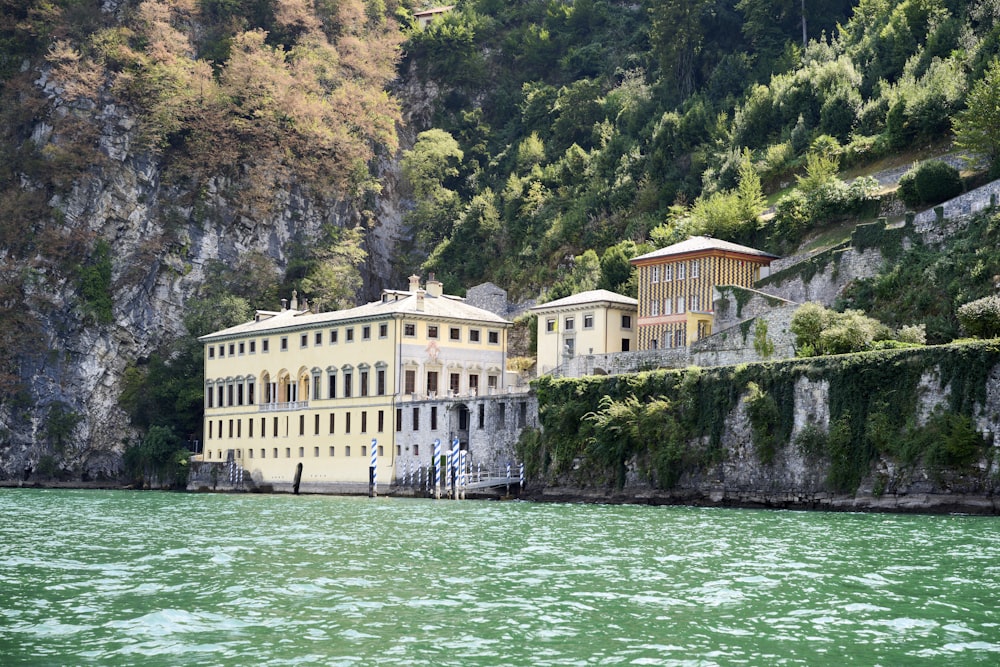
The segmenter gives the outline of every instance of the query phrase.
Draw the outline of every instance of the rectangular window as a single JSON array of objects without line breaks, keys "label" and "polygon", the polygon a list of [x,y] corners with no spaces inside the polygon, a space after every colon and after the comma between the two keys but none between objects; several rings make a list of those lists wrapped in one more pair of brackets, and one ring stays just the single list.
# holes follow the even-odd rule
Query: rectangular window
[{"label": "rectangular window", "polygon": [[379,326],[379,338],[387,338],[388,334],[388,327],[386,323],[380,323]]},{"label": "rectangular window", "polygon": [[362,328],[362,340],[366,340],[366,341],[371,339],[371,325],[364,325]]},{"label": "rectangular window", "polygon": [[213,437],[213,430],[214,424],[211,420],[207,423],[209,423],[209,428],[208,439],[212,439]]},{"label": "rectangular window", "polygon": [[214,393],[210,387],[206,392],[207,402],[207,407],[210,408],[214,407],[213,402],[214,404]]},{"label": "rectangular window", "polygon": [[250,341],[249,344],[249,353],[251,354],[255,354],[256,352],[256,341]]},{"label": "rectangular window", "polygon": [[[274,416],[273,421],[273,431],[274,437],[278,437],[279,433],[279,418]],[[287,434],[287,426],[286,428],[286,436]]]},{"label": "rectangular window", "polygon": [[354,341],[354,328],[346,328],[345,331],[345,341],[349,343]]},{"label": "rectangular window", "polygon": [[215,347],[213,346],[209,346],[208,349],[208,358],[210,359],[214,359],[215,357]]},{"label": "rectangular window", "polygon": [[276,446],[274,449],[273,447],[272,457],[274,458],[278,458],[278,449]]},{"label": "rectangular window", "polygon": [[299,422],[299,434],[300,436],[304,435],[305,429],[305,415],[300,415]]},{"label": "rectangular window", "polygon": [[460,383],[461,375],[458,373],[450,373],[449,385],[450,389],[453,394],[458,394],[460,390]]},{"label": "rectangular window", "polygon": [[478,428],[483,430],[485,423],[485,404],[480,403],[478,407]]},{"label": "rectangular window", "polygon": [[395,432],[402,432],[402,409],[397,407],[395,414]]},{"label": "rectangular window", "polygon": [[336,329],[331,329],[330,332],[330,344],[334,344],[338,343],[338,330]]},{"label": "rectangular window", "polygon": [[287,351],[288,347],[288,341],[287,336],[282,336],[280,339],[280,350],[283,351]]},{"label": "rectangular window", "polygon": [[700,310],[699,295],[690,295],[689,300],[689,310],[696,311]]},{"label": "rectangular window", "polygon": [[386,395],[386,377],[384,369],[378,369],[376,376],[376,389],[377,395],[382,396]]},{"label": "rectangular window", "polygon": [[322,345],[322,343],[323,335],[321,331],[317,331],[314,335],[314,345],[318,346]]},{"label": "rectangular window", "polygon": [[685,280],[686,264],[682,262],[682,263],[677,264],[677,280]]},{"label": "rectangular window", "polygon": [[419,430],[419,414],[420,410],[418,407],[414,407],[412,411],[412,423],[414,431]]},{"label": "rectangular window", "polygon": [[469,341],[473,343],[480,343],[480,330],[476,329],[470,329],[469,334]]},{"label": "rectangular window", "polygon": [[260,458],[266,458],[266,449],[262,448],[260,450]]},{"label": "rectangular window", "polygon": [[583,329],[592,329],[594,326],[594,314],[583,314]]},{"label": "rectangular window", "polygon": [[377,431],[380,433],[384,431],[384,410],[378,410],[377,415]]},{"label": "rectangular window", "polygon": [[700,260],[690,260],[690,277],[695,278],[699,277],[700,267]]},{"label": "rectangular window", "polygon": [[361,432],[366,434],[367,430],[367,411],[361,411]]},{"label": "rectangular window", "polygon": [[427,325],[427,337],[430,339],[438,339],[438,325]]},{"label": "rectangular window", "polygon": [[438,390],[438,371],[428,371],[426,375],[426,390],[428,395],[436,394]]},{"label": "rectangular window", "polygon": [[225,345],[224,344],[218,346],[218,354],[220,358],[226,357],[225,356]]},{"label": "rectangular window", "polygon": [[290,447],[286,447],[285,450],[285,454],[286,458],[291,458],[291,449]]},{"label": "rectangular window", "polygon": [[224,407],[224,387],[220,385],[217,389],[218,407]]},{"label": "rectangular window", "polygon": [[344,447],[344,456],[346,457],[350,457],[351,455],[351,447],[348,445]]},{"label": "rectangular window", "polygon": [[626,352],[630,351],[630,339],[628,338],[622,338],[621,350],[622,352]]},{"label": "rectangular window", "polygon": [[235,344],[230,342],[229,347],[229,356],[234,356],[235,354]]},{"label": "rectangular window", "polygon": [[653,299],[650,303],[650,316],[655,317],[659,315],[659,301]]},{"label": "rectangular window", "polygon": [[266,437],[266,419],[265,417],[261,417],[261,436],[262,438]]},{"label": "rectangular window", "polygon": [[621,315],[621,329],[632,329],[631,315]]},{"label": "rectangular window", "polygon": [[352,373],[346,371],[343,375],[343,394],[345,398],[350,398],[352,395]]},{"label": "rectangular window", "polygon": [[335,434],[335,414],[331,412],[329,415],[329,434]]},{"label": "rectangular window", "polygon": [[369,396],[369,372],[365,370],[361,370],[359,374],[360,388],[359,386],[360,396],[365,397]]},{"label": "rectangular window", "polygon": [[320,431],[320,415],[317,413],[314,417],[314,435],[319,435]]},{"label": "rectangular window", "polygon": [[651,266],[651,283],[658,283],[660,276],[659,270],[660,266]]},{"label": "rectangular window", "polygon": [[671,315],[673,311],[672,306],[673,302],[670,297],[663,298],[663,315]]},{"label": "rectangular window", "polygon": [[329,455],[330,457],[334,457],[335,455],[335,446],[330,446],[329,449]]},{"label": "rectangular window", "polygon": [[495,390],[498,386],[498,376],[490,374],[487,379],[488,389]]},{"label": "rectangular window", "polygon": [[676,300],[677,308],[677,314],[681,314],[685,312],[685,298],[682,296],[678,296]]},{"label": "rectangular window", "polygon": [[416,333],[415,328],[415,323],[405,323],[403,332],[405,337],[415,337]]},{"label": "rectangular window", "polygon": [[254,420],[255,419],[252,418],[248,419],[248,437],[253,439],[254,435]]},{"label": "rectangular window", "polygon": [[231,406],[235,405],[234,400],[234,386],[230,383],[227,387],[227,401],[228,399],[227,405]]},{"label": "rectangular window", "polygon": [[301,334],[300,337],[300,348],[304,348],[308,346],[308,334]]},{"label": "rectangular window", "polygon": [[499,331],[488,331],[488,344],[499,344]]},{"label": "rectangular window", "polygon": [[367,454],[367,446],[363,445],[361,447],[361,456],[366,458]]},{"label": "rectangular window", "polygon": [[320,400],[321,396],[321,376],[318,374],[312,376],[312,382],[313,386],[312,399],[315,400]]},{"label": "rectangular window", "polygon": [[238,354],[242,356],[245,352],[245,343],[241,341],[238,345]]},{"label": "rectangular window", "polygon": [[430,422],[430,426],[431,430],[437,430],[437,425],[438,409],[435,405],[431,407]]},{"label": "rectangular window", "polygon": [[449,327],[449,340],[454,341],[460,341],[461,339],[460,335],[461,329],[458,327]]},{"label": "rectangular window", "polygon": [[298,456],[299,458],[303,458],[304,456],[304,447],[299,446],[301,447],[298,448]]},{"label": "rectangular window", "polygon": [[351,431],[351,412],[346,412],[345,415],[345,434],[349,434]]},{"label": "rectangular window", "polygon": [[328,398],[332,399],[336,398],[336,372],[328,372]]},{"label": "rectangular window", "polygon": [[[414,444],[413,447],[413,452],[415,457],[419,457],[419,444]],[[380,447],[380,456],[381,454],[381,445]]]},{"label": "rectangular window", "polygon": [[557,328],[557,321],[555,317],[551,317],[546,319],[545,327],[546,333],[552,333],[556,332]]},{"label": "rectangular window", "polygon": [[415,393],[415,370],[405,370],[404,375],[404,393],[409,394]]},{"label": "rectangular window", "polygon": [[268,353],[269,351],[269,339],[266,338],[261,340],[262,346],[262,353]]},{"label": "rectangular window", "polygon": [[564,331],[571,331],[575,329],[575,316],[569,316],[564,318]]},{"label": "rectangular window", "polygon": [[319,448],[320,447],[316,446],[314,448],[314,457],[318,457],[320,456],[319,452]]},{"label": "rectangular window", "polygon": [[673,272],[673,265],[665,265],[663,268],[663,281],[668,282],[672,280]]}]

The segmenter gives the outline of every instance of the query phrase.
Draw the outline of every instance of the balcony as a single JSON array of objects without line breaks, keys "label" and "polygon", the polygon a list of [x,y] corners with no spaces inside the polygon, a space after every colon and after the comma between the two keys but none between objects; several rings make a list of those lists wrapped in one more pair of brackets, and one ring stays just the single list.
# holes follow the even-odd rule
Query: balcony
[{"label": "balcony", "polygon": [[259,404],[259,412],[277,412],[303,410],[309,408],[309,401],[294,401],[290,402],[270,403]]}]

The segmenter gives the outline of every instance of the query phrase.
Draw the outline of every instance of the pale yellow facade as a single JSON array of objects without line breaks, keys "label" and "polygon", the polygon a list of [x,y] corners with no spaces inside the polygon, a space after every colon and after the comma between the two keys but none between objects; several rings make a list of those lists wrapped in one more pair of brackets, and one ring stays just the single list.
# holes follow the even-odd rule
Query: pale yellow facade
[{"label": "pale yellow facade", "polygon": [[539,375],[551,373],[578,355],[595,355],[631,351],[635,349],[637,311],[636,300],[605,290],[594,290],[581,293],[534,307],[530,311],[537,316],[537,358],[536,367]]},{"label": "pale yellow facade", "polygon": [[288,485],[294,482],[298,466],[302,465],[300,483],[304,489],[368,483],[372,444],[377,448],[378,483],[390,482],[395,469],[398,433],[418,416],[411,406],[414,400],[446,395],[504,390],[508,321],[440,292],[440,284],[429,280],[426,291],[411,280],[411,291],[386,291],[380,301],[345,311],[314,313],[292,309],[277,312],[259,311],[253,321],[200,338],[205,347],[205,409],[203,461],[226,462],[230,456],[259,484]]}]

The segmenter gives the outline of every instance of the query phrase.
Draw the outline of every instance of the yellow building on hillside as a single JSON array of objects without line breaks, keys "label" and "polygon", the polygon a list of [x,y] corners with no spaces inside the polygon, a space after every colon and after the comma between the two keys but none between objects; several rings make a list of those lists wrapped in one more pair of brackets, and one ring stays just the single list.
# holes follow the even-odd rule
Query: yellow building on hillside
[{"label": "yellow building on hillside", "polygon": [[547,374],[568,362],[579,354],[600,355],[634,350],[636,337],[637,300],[606,290],[591,290],[542,304],[531,308],[531,312],[537,316],[537,371],[539,375]]},{"label": "yellow building on hillside", "polygon": [[427,415],[419,414],[429,397],[505,391],[508,321],[490,312],[466,304],[461,298],[443,294],[441,283],[430,278],[423,289],[414,275],[407,290],[384,290],[381,300],[348,310],[318,313],[298,309],[294,299],[289,310],[256,312],[255,320],[201,337],[205,350],[205,381],[204,462],[226,462],[230,457],[257,482],[283,488],[293,483],[300,463],[303,490],[357,489],[368,484],[372,442],[377,449],[379,483],[391,482],[398,452],[397,441],[404,426],[414,432],[433,419],[436,408],[426,407]]},{"label": "yellow building on hillside", "polygon": [[721,285],[751,287],[761,278],[767,275],[768,267],[776,256],[753,248],[704,236],[695,236],[676,244],[634,258],[630,261],[638,270],[638,350],[686,346],[711,334],[713,325],[713,289]]}]

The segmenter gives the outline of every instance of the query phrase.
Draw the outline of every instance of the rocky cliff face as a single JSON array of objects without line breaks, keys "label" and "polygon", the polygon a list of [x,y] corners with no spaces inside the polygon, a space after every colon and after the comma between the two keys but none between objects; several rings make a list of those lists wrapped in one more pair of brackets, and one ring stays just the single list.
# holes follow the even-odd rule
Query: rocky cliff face
[{"label": "rocky cliff face", "polygon": [[[279,273],[288,266],[292,245],[312,243],[324,228],[362,227],[367,260],[361,271],[364,285],[359,299],[371,298],[397,278],[393,261],[404,233],[395,141],[368,163],[378,185],[364,198],[338,194],[316,195],[316,191],[275,175],[264,199],[248,200],[249,181],[261,176],[261,168],[252,164],[231,165],[223,172],[178,179],[164,152],[143,141],[141,113],[121,103],[109,82],[98,86],[95,94],[80,96],[66,91],[72,83],[55,76],[52,64],[40,59],[24,62],[20,77],[25,108],[19,125],[7,134],[9,153],[29,154],[39,160],[71,150],[75,168],[63,172],[58,183],[46,179],[52,170],[17,167],[19,183],[13,184],[5,196],[31,196],[39,203],[19,233],[31,237],[31,248],[15,248],[16,243],[0,236],[0,268],[10,290],[1,296],[2,314],[5,392],[0,400],[0,479],[19,479],[42,473],[75,478],[114,478],[120,471],[124,446],[138,437],[119,403],[126,369],[187,333],[182,322],[186,304],[199,294],[212,259],[231,266],[251,252],[264,256]],[[99,238],[111,248],[110,321],[98,322],[86,310],[74,271],[87,260],[83,254]],[[68,238],[79,240],[79,249],[51,246]],[[108,5],[104,19],[121,14],[120,7]],[[254,308],[275,308],[280,304],[256,302]]]}]

